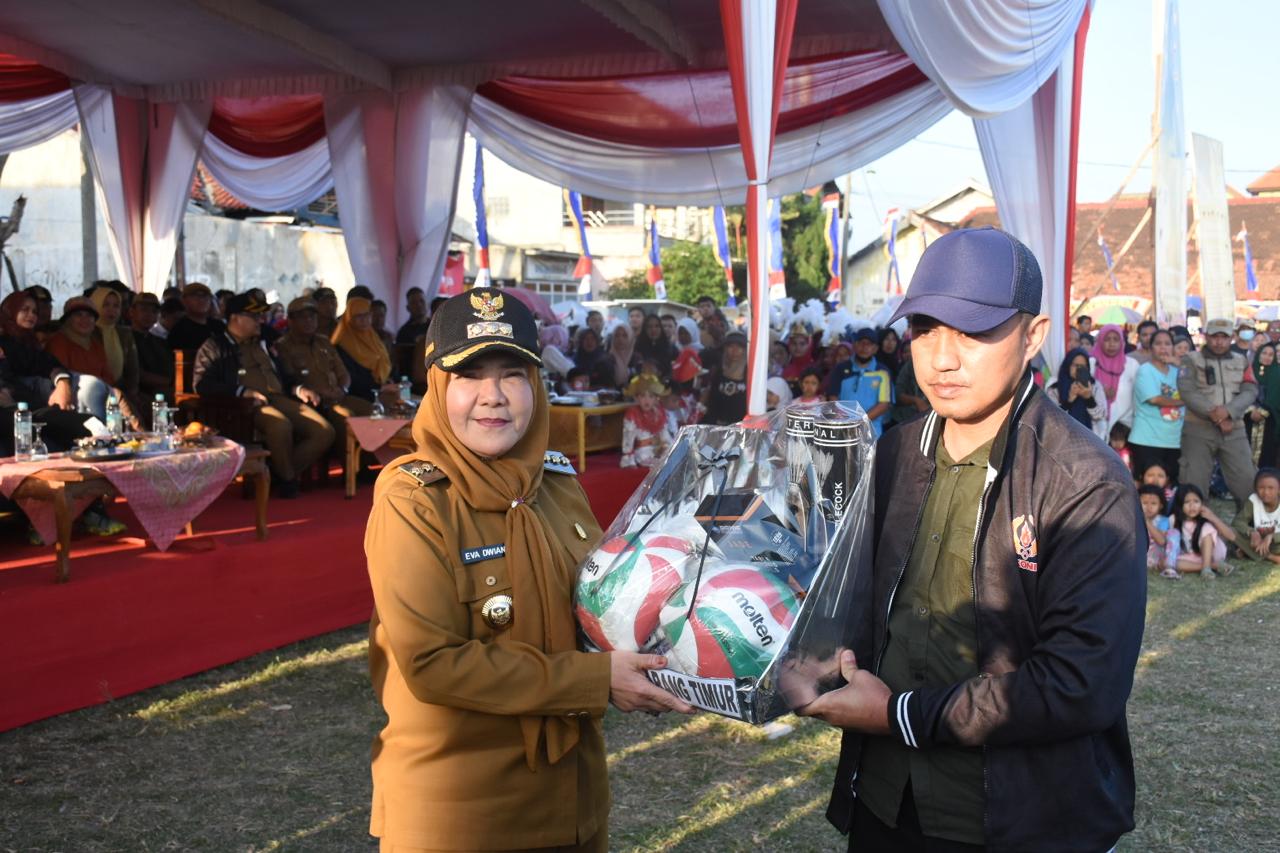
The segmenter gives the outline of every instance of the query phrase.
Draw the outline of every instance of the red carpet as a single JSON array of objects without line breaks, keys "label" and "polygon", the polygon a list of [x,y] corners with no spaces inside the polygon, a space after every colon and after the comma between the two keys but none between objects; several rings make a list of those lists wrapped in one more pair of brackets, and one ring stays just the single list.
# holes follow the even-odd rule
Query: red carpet
[{"label": "red carpet", "polygon": [[[0,532],[0,730],[115,698],[299,640],[366,621],[371,608],[362,542],[373,487],[363,485],[354,500],[344,500],[339,487],[321,488],[293,501],[271,501],[269,541],[258,543],[253,532],[253,503],[240,498],[238,485],[217,500],[195,523],[195,537],[180,539],[164,554],[142,541],[140,529],[124,503],[115,504],[111,514],[130,525],[129,534],[105,540],[82,535],[73,540],[70,583],[55,585],[52,549],[29,547],[17,526]],[[642,479],[643,471],[618,469],[616,455],[595,455],[580,479],[601,524],[606,527]]]}]

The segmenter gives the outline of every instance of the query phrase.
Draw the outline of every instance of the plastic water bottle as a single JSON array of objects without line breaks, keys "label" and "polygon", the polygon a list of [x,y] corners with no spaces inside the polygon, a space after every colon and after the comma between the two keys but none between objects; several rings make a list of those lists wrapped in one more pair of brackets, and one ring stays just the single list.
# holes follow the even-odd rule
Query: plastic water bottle
[{"label": "plastic water bottle", "polygon": [[108,396],[106,404],[106,425],[111,435],[119,437],[123,434],[123,421],[118,398],[113,394]]},{"label": "plastic water bottle", "polygon": [[15,460],[20,461],[31,460],[33,439],[32,415],[26,402],[18,402],[14,420],[14,438]]},{"label": "plastic water bottle", "polygon": [[1181,549],[1180,544],[1181,535],[1179,530],[1171,528],[1166,535],[1165,555],[1164,555],[1166,567],[1171,567],[1177,570],[1177,560]]},{"label": "plastic water bottle", "polygon": [[399,394],[401,401],[407,404],[411,404],[412,394],[412,386],[408,376],[401,376],[399,384]]},{"label": "plastic water bottle", "polygon": [[169,420],[169,409],[163,393],[157,393],[152,404],[152,432],[166,438],[172,429]]}]

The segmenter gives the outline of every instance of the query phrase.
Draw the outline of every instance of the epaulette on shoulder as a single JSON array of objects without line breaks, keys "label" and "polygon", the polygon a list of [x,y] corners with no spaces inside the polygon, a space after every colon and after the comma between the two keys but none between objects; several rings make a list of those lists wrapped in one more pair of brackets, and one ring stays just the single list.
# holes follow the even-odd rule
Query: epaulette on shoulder
[{"label": "epaulette on shoulder", "polygon": [[400,471],[417,481],[422,487],[446,478],[446,474],[432,463],[420,460],[414,460],[398,466]]},{"label": "epaulette on shoulder", "polygon": [[576,475],[576,471],[572,464],[571,460],[564,454],[557,451],[547,451],[544,456],[544,470],[562,474]]}]

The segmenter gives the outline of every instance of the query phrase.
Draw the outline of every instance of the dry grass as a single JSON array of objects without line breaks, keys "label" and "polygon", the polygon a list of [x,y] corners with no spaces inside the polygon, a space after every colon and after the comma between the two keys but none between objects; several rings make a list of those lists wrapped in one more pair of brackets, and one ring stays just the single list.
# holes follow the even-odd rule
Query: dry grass
[{"label": "dry grass", "polygon": [[[0,851],[314,851],[338,853],[376,849],[366,834],[369,791],[367,760],[369,740],[381,720],[364,672],[364,629],[355,628],[314,639],[125,699],[0,734]],[[1130,712],[1139,775],[1139,827],[1121,846],[1126,850],[1280,850],[1280,737],[1280,678],[1280,571],[1248,564],[1229,579],[1152,580],[1147,635]],[[691,719],[609,715],[607,726],[613,791],[612,848],[616,851],[837,851],[845,844],[822,818],[838,745],[836,733],[809,721],[796,721],[793,733],[771,741],[759,730],[706,715]]]}]

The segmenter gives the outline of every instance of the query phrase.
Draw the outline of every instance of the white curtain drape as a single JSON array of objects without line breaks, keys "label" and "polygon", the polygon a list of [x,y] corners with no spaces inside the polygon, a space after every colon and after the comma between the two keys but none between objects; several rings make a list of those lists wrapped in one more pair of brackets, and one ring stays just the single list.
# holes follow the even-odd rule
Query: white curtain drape
[{"label": "white curtain drape", "polygon": [[912,0],[878,0],[880,11],[899,44],[927,77],[940,87],[954,106],[973,118],[990,118],[1020,106],[1057,70],[1064,54],[1071,53],[1078,24],[1089,0],[957,0],[923,3]]},{"label": "white curtain drape", "polygon": [[207,126],[211,107],[209,102],[149,105],[144,101],[116,96],[103,86],[87,85],[74,88],[83,131],[88,137],[97,192],[108,230],[109,244],[120,276],[131,289],[160,293],[173,261],[176,237],[195,168],[196,157]]},{"label": "white curtain drape", "polygon": [[1075,55],[1069,50],[1061,59],[1060,69],[1027,102],[994,118],[975,120],[975,129],[1002,226],[1028,245],[1040,263],[1043,279],[1042,311],[1051,317],[1052,325],[1043,353],[1055,371],[1065,351],[1065,278],[1072,87]]},{"label": "white curtain drape", "polygon": [[388,304],[388,324],[394,328],[400,311],[398,295],[399,251],[394,208],[394,153],[395,113],[391,96],[378,92],[325,96],[325,120],[335,188],[347,252],[357,283],[366,285]]},{"label": "white curtain drape", "polygon": [[[711,148],[649,148],[597,140],[536,122],[478,95],[472,99],[469,130],[486,149],[517,169],[559,186],[571,186],[586,194],[604,198],[667,205],[712,205],[744,203],[747,184],[741,149],[736,145]],[[803,190],[836,175],[851,171],[884,155],[923,132],[953,109],[936,85],[922,84],[855,112],[829,120],[820,125],[776,136],[774,144],[768,193],[772,198]]]},{"label": "white curtain drape", "polygon": [[146,156],[147,165],[145,226],[142,239],[143,265],[142,290],[158,295],[162,293],[173,262],[177,236],[190,192],[198,153],[205,137],[212,105],[208,100],[171,104],[156,104],[151,107]]},{"label": "white curtain drape", "polygon": [[279,157],[254,157],[233,148],[212,134],[206,134],[200,159],[214,179],[238,199],[259,210],[272,211],[287,211],[302,207],[329,191],[334,185],[329,143],[323,139],[296,153]]},{"label": "white curtain drape", "polygon": [[144,160],[145,109],[141,103],[126,98],[114,96],[108,88],[96,85],[75,86],[74,92],[80,115],[82,130],[88,137],[98,198],[108,230],[108,242],[118,271],[123,281],[133,290],[139,290],[144,280],[142,234],[144,205],[142,197],[142,177],[145,167]]},{"label": "white curtain drape", "polygon": [[412,286],[422,287],[430,301],[440,286],[452,228],[471,90],[459,86],[438,84],[428,88],[402,93],[399,98],[396,128],[396,155],[395,206],[401,254],[400,279],[396,297],[397,304],[404,301],[399,297]]},{"label": "white curtain drape", "polygon": [[80,120],[74,93],[69,90],[51,95],[19,102],[0,104],[0,154],[5,154],[43,143],[73,127]]},{"label": "white curtain drape", "polygon": [[388,324],[398,324],[403,308],[402,292],[413,286],[422,287],[430,299],[439,286],[451,233],[470,93],[469,88],[440,84],[391,97],[380,93],[339,94],[325,97],[325,117],[344,238],[357,281],[368,286],[388,303]]},{"label": "white curtain drape", "polygon": [[1053,320],[1044,355],[1055,367],[1065,350],[1065,282],[1068,209],[1073,200],[1068,197],[1075,38],[1090,0],[968,0],[922,4],[907,0],[877,0],[884,19],[903,49],[955,107],[973,117],[978,140],[1003,227],[1029,245],[1040,263],[1044,280],[1043,309]]}]

